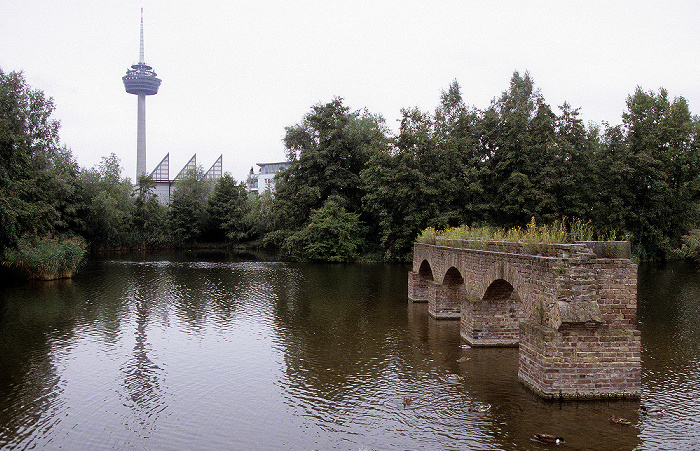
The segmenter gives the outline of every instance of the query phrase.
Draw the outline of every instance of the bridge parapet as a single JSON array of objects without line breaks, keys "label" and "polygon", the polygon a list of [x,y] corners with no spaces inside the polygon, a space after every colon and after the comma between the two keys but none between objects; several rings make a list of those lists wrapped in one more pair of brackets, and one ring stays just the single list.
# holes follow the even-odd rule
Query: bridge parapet
[{"label": "bridge parapet", "polygon": [[631,258],[631,246],[629,241],[576,241],[572,243],[539,243],[517,242],[501,240],[489,240],[485,241],[479,240],[453,239],[437,236],[433,242],[427,244],[457,248],[479,249],[500,252],[520,254],[565,257],[573,253],[580,253],[582,248],[588,248],[599,258]]},{"label": "bridge parapet", "polygon": [[640,338],[636,326],[636,267],[629,258],[629,243],[601,244],[597,241],[535,246],[526,243],[450,241],[437,238],[436,244],[415,243],[413,269],[409,274],[409,298],[414,301],[427,301],[429,314],[438,319],[459,318],[461,338],[475,346],[520,346],[520,380],[544,397],[638,397],[640,392]]}]

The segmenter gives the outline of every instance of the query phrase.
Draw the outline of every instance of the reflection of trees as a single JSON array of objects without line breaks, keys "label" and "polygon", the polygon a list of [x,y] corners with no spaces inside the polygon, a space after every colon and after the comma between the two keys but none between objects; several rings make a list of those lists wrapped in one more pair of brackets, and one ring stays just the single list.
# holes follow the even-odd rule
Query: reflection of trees
[{"label": "reflection of trees", "polygon": [[638,319],[642,342],[642,357],[643,383],[646,379],[654,386],[668,381],[667,369],[673,366],[679,374],[695,374],[700,364],[700,352],[697,344],[700,340],[700,281],[697,264],[679,261],[663,263],[644,263],[639,266],[638,298]]},{"label": "reflection of trees", "polygon": [[[406,345],[406,315],[395,315],[397,302],[403,307],[406,300],[406,267],[394,265],[297,265],[295,270],[274,281],[276,300],[274,307],[274,320],[280,333],[276,338],[284,349],[287,375],[292,382],[314,389],[319,395],[336,400],[343,397],[356,386],[358,378],[377,381],[390,367],[405,366],[410,360],[411,347]],[[405,371],[412,371],[409,364]],[[405,276],[399,277],[397,271]]]},{"label": "reflection of trees", "polygon": [[30,445],[35,425],[54,410],[60,408],[57,404],[61,391],[60,378],[52,357],[55,346],[66,346],[73,335],[73,330],[80,292],[80,288],[70,280],[58,280],[49,282],[33,282],[18,284],[4,284],[0,289],[0,403],[0,448],[24,448]]}]

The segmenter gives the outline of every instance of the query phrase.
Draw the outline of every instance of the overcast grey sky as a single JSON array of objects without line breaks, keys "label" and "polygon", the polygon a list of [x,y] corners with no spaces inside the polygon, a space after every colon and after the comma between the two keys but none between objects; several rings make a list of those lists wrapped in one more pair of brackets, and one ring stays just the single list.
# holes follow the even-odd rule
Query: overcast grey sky
[{"label": "overcast grey sky", "polygon": [[283,128],[299,122],[312,105],[340,96],[352,110],[364,108],[384,116],[389,127],[396,130],[401,108],[416,106],[425,111],[434,111],[442,91],[456,78],[467,104],[483,109],[508,86],[512,73],[528,71],[554,111],[565,101],[580,109],[584,121],[619,123],[627,97],[638,85],[647,91],[666,87],[671,97],[684,96],[694,114],[700,110],[700,2],[694,1],[356,1],[167,1],[163,0],[79,1],[3,0],[0,9],[0,67],[4,71],[23,70],[29,84],[54,97],[62,138],[82,167],[92,167],[112,151],[120,158],[127,177],[135,178],[137,97],[125,93],[121,79],[130,65],[138,61],[140,8],[144,7],[145,59],[163,80],[158,94],[147,98],[147,166],[149,173],[169,151],[172,178],[194,153],[206,171],[221,153],[225,170],[241,181],[254,163],[284,160]]}]

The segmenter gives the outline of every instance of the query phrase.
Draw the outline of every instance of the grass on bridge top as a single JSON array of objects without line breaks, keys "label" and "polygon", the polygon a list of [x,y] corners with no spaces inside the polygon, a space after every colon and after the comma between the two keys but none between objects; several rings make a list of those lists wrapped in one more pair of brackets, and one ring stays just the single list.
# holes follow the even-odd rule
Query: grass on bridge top
[{"label": "grass on bridge top", "polygon": [[[423,230],[418,236],[416,241],[421,243],[432,244],[445,240],[464,240],[469,242],[469,247],[485,247],[490,242],[508,242],[523,243],[526,250],[546,255],[548,246],[552,244],[565,244],[580,241],[592,241],[594,237],[601,241],[615,241],[618,234],[614,231],[607,234],[596,234],[590,221],[585,221],[575,218],[570,221],[565,218],[550,225],[536,225],[534,217],[525,227],[518,227],[507,229],[486,226],[478,227],[471,227],[464,225],[440,230],[430,227]],[[629,240],[629,236],[623,236],[622,240]]]}]

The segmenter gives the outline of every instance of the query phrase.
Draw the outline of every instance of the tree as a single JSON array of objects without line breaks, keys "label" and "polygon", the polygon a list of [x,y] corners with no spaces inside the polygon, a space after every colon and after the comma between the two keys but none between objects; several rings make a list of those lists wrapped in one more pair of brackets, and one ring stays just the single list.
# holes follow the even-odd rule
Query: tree
[{"label": "tree", "polygon": [[285,243],[284,252],[298,260],[313,261],[344,262],[356,260],[363,239],[360,235],[359,214],[348,212],[340,204],[335,197],[330,197],[321,208],[313,210],[309,223],[301,230],[292,235]]},{"label": "tree", "polygon": [[107,157],[103,157],[100,164],[96,167],[81,171],[79,178],[81,197],[81,213],[82,219],[79,231],[94,247],[119,247],[135,245],[132,227],[135,203],[132,195],[133,187],[130,179],[121,177],[122,169],[119,158],[113,153]]},{"label": "tree", "polygon": [[534,89],[534,82],[527,71],[523,77],[516,71],[511,78],[510,89],[502,93],[501,97],[491,105],[484,115],[484,128],[483,143],[486,148],[485,156],[487,160],[488,172],[486,188],[491,206],[491,220],[502,227],[520,226],[527,223],[532,216],[539,216],[552,201],[544,196],[541,180],[551,170],[546,167],[553,142],[554,128],[554,118],[550,108],[544,101],[539,91]]},{"label": "tree", "polygon": [[248,238],[252,240],[260,238],[273,231],[272,226],[275,219],[273,208],[274,201],[271,189],[266,189],[261,193],[249,192],[247,195],[247,203],[246,214],[244,218],[245,227],[248,232]]},{"label": "tree", "polygon": [[579,116],[579,108],[573,108],[566,102],[559,107],[560,113],[554,120],[555,131],[551,165],[551,175],[544,181],[554,200],[554,207],[551,213],[543,217],[544,221],[550,223],[563,217],[576,218],[583,220],[592,219],[593,190],[599,185],[599,180],[596,176],[594,165],[594,153],[598,148],[600,140],[597,127],[587,130]]},{"label": "tree", "polygon": [[399,132],[392,151],[379,152],[371,158],[366,168],[361,172],[366,193],[363,199],[364,208],[376,218],[379,228],[380,243],[384,253],[384,259],[391,261],[403,261],[408,259],[416,236],[430,221],[440,217],[439,207],[440,191],[427,174],[435,173],[432,168],[435,163],[435,144],[432,117],[416,108],[402,110],[402,118]]},{"label": "tree", "polygon": [[237,183],[230,174],[226,173],[215,183],[207,208],[209,219],[209,223],[207,228],[208,234],[207,238],[212,241],[222,241],[226,239],[234,241],[240,241],[248,237],[249,229],[246,219],[248,208],[245,186],[241,183]]},{"label": "tree", "polygon": [[198,166],[186,172],[176,183],[169,211],[168,222],[174,242],[179,245],[191,244],[198,240],[204,231],[209,219],[207,208],[208,199],[212,190],[211,180],[206,179],[203,169]]},{"label": "tree", "polygon": [[[274,197],[274,235],[268,235],[268,241],[273,240],[280,246],[285,239],[304,227],[309,219],[312,210],[319,209],[329,197],[334,196],[335,201],[348,212],[359,214],[364,228],[373,222],[362,210],[362,198],[365,193],[359,176],[373,154],[388,146],[387,131],[382,117],[364,111],[350,112],[339,97],[330,102],[313,106],[300,123],[286,128],[284,141],[291,167],[277,175]],[[365,228],[365,240],[377,235],[371,229]]]},{"label": "tree", "polygon": [[438,210],[442,212],[436,223],[445,226],[455,226],[461,224],[471,224],[486,220],[487,207],[484,201],[484,164],[485,156],[479,144],[482,136],[481,117],[479,111],[468,108],[463,101],[459,84],[455,79],[446,91],[442,91],[440,105],[436,108],[434,122],[435,146],[436,154],[431,158],[434,162],[428,175],[431,185],[438,186],[441,194],[437,199],[441,202]]},{"label": "tree", "polygon": [[441,102],[433,116],[416,108],[403,109],[399,133],[390,152],[381,152],[373,156],[362,175],[367,194],[363,197],[364,208],[374,214],[378,221],[385,260],[410,260],[413,242],[420,231],[429,226],[440,228],[483,221],[487,210],[483,197],[483,153],[479,144],[482,131],[480,113],[466,107],[461,96],[459,84],[455,81],[441,95]]},{"label": "tree", "polygon": [[168,208],[164,205],[160,203],[154,191],[156,185],[152,178],[142,173],[138,178],[138,183],[133,193],[134,201],[133,226],[134,244],[142,246],[147,246],[152,247],[166,244],[169,238],[169,235],[166,221],[167,217]]},{"label": "tree", "polygon": [[55,109],[52,97],[46,97],[43,91],[30,87],[21,72],[4,73],[0,68],[0,256],[7,247],[15,246],[20,236],[26,234],[43,236],[58,233],[66,233],[75,220],[75,198],[77,168],[69,149],[61,146],[59,136],[59,121],[51,117]]},{"label": "tree", "polygon": [[594,152],[594,170],[593,177],[596,182],[592,191],[592,219],[598,230],[607,233],[618,233],[622,234],[633,231],[634,216],[638,213],[632,210],[636,202],[632,184],[632,158],[623,128],[619,125],[611,127],[606,125],[600,140],[599,148]]},{"label": "tree", "polygon": [[697,121],[692,118],[686,100],[681,97],[669,102],[667,90],[661,88],[658,93],[643,91],[639,86],[627,100],[627,109],[622,118],[627,132],[626,141],[629,148],[631,175],[630,185],[634,195],[630,210],[632,217],[631,230],[642,254],[665,255],[673,248],[680,246],[680,237],[698,222],[697,202],[700,192],[698,188],[700,169],[698,165]]}]

